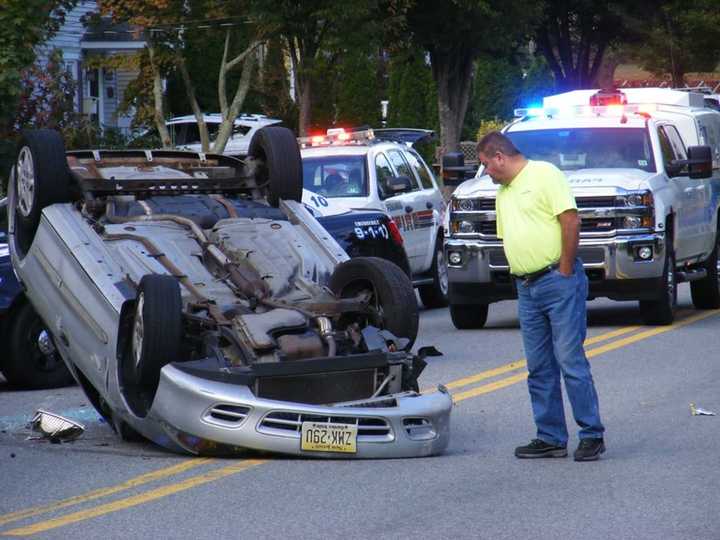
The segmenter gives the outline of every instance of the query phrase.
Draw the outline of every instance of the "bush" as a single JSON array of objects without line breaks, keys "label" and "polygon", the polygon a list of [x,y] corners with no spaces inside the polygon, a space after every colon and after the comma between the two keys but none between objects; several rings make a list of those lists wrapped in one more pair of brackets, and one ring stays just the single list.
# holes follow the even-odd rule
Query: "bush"
[{"label": "bush", "polygon": [[484,136],[489,133],[493,131],[500,131],[508,122],[496,118],[491,120],[481,120],[479,127],[476,133],[476,140],[478,141]]}]

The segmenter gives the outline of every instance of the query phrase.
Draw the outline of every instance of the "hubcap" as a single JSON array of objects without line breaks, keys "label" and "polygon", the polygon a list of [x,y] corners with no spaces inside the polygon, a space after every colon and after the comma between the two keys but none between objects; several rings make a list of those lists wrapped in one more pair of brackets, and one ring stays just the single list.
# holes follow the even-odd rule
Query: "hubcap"
[{"label": "hubcap", "polygon": [[17,162],[17,180],[18,206],[22,215],[28,218],[32,210],[35,192],[34,164],[30,150],[28,146],[21,148]]},{"label": "hubcap", "polygon": [[436,261],[438,282],[441,293],[446,297],[448,293],[448,272],[444,257],[444,251],[441,247],[437,252]]},{"label": "hubcap", "polygon": [[38,336],[37,343],[38,348],[43,355],[48,356],[53,355],[56,350],[52,341],[47,331],[43,329]]},{"label": "hubcap", "polygon": [[134,364],[135,364],[136,372],[140,367],[142,355],[143,341],[143,325],[144,327],[143,319],[144,295],[140,293],[137,302],[133,332],[133,338],[132,343]]}]

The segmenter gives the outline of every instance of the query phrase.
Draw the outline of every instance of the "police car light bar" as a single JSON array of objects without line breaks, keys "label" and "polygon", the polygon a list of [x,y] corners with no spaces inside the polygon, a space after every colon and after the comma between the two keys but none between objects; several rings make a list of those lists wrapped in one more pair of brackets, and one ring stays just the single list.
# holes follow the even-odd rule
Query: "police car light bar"
[{"label": "police car light bar", "polygon": [[332,128],[327,130],[326,135],[316,135],[298,138],[298,144],[303,148],[314,146],[326,146],[336,144],[361,143],[372,141],[375,137],[372,129],[357,131],[347,131],[343,128]]},{"label": "police car light bar", "polygon": [[639,114],[646,115],[657,111],[657,105],[652,103],[640,104],[620,105],[622,104],[600,106],[582,105],[560,108],[549,107],[539,108],[515,109],[514,113],[515,117],[520,118],[547,117],[545,118],[568,117],[586,117],[590,116],[603,117],[620,117],[630,114]]}]

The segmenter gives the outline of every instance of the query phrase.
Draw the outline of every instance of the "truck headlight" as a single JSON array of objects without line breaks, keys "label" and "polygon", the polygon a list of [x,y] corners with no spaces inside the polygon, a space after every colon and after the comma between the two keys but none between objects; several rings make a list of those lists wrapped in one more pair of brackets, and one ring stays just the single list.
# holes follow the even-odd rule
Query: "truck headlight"
[{"label": "truck headlight", "polygon": [[453,221],[451,226],[453,233],[475,233],[475,226],[473,222],[465,220],[459,221]]},{"label": "truck headlight", "polygon": [[623,228],[628,229],[632,229],[641,228],[642,224],[642,218],[639,216],[626,216],[623,221]]}]

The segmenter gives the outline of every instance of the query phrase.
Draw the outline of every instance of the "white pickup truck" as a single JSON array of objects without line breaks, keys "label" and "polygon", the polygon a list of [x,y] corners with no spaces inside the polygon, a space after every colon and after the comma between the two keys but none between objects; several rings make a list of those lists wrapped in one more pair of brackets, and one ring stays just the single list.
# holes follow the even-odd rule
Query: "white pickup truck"
[{"label": "white pickup truck", "polygon": [[[579,253],[590,283],[589,298],[606,297],[617,300],[639,300],[641,315],[646,324],[669,324],[674,320],[678,282],[689,281],[695,308],[707,309],[720,307],[720,290],[718,284],[718,207],[720,203],[720,113],[704,106],[702,94],[654,88],[615,91],[579,90],[545,98],[542,108],[517,110],[518,119],[502,130],[528,159],[551,161],[568,175],[582,220]],[[458,329],[484,327],[490,303],[516,297],[515,286],[500,239],[496,235],[495,199],[497,187],[480,168],[476,177],[461,184],[452,196],[448,214],[445,248],[448,271],[451,318]]]}]

